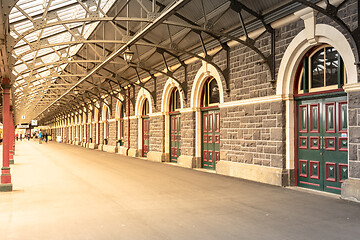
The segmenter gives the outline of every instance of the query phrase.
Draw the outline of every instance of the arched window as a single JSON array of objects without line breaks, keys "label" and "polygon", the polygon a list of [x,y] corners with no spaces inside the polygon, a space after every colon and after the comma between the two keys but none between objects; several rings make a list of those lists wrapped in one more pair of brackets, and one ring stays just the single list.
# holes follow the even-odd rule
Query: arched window
[{"label": "arched window", "polygon": [[340,55],[336,49],[330,46],[326,45],[327,46],[322,46],[315,49],[305,56],[303,61],[302,66],[300,73],[299,83],[297,91],[299,94],[323,91],[337,89],[342,87],[346,81],[346,74],[343,61]]},{"label": "arched window", "polygon": [[149,104],[148,99],[146,99],[143,106],[143,110],[142,114],[143,116],[147,116],[149,113]]},{"label": "arched window", "polygon": [[216,105],[219,104],[219,88],[216,80],[214,79],[216,78],[211,78],[206,81],[206,82],[203,89],[203,94],[202,105],[203,107],[207,107],[212,105]]},{"label": "arched window", "polygon": [[181,107],[180,102],[180,97],[179,90],[176,88],[175,88],[172,93],[170,101],[170,112],[178,111]]}]

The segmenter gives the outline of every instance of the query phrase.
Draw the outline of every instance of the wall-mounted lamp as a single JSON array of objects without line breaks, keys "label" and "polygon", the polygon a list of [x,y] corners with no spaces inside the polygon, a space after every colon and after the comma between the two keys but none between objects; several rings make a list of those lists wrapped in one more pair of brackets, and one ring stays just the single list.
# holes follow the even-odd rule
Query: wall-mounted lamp
[{"label": "wall-mounted lamp", "polygon": [[79,93],[79,89],[75,88],[74,91],[74,92],[77,96]]},{"label": "wall-mounted lamp", "polygon": [[130,49],[131,48],[127,48],[127,49],[124,53],[123,55],[124,59],[127,63],[130,63],[134,55],[134,51],[133,53]]}]

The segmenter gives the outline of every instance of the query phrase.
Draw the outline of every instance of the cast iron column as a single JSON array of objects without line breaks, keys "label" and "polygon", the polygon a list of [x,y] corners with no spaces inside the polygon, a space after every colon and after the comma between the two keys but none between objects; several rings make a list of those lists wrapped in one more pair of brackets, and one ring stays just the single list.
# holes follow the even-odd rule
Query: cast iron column
[{"label": "cast iron column", "polygon": [[10,79],[6,78],[2,78],[3,99],[3,159],[1,171],[0,184],[0,191],[12,191],[12,187],[10,170],[9,163],[10,138],[11,121],[10,112]]}]

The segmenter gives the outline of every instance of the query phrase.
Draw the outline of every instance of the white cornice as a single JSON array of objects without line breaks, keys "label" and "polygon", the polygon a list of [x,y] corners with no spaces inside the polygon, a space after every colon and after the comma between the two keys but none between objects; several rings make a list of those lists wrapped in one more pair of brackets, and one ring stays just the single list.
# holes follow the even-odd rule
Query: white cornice
[{"label": "white cornice", "polygon": [[230,107],[247,105],[260,103],[273,102],[280,101],[285,99],[285,96],[279,95],[272,95],[274,96],[263,97],[247,99],[243,100],[227,102],[220,104],[219,103],[219,108],[223,108]]}]

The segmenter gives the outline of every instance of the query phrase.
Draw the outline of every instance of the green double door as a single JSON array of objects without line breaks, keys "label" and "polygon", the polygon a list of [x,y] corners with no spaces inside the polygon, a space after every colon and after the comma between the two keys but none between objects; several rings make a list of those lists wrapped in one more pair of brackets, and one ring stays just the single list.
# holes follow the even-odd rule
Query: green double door
[{"label": "green double door", "polygon": [[180,114],[173,114],[175,115],[170,115],[170,161],[173,162],[177,163],[177,160],[178,158],[181,154],[181,149],[180,145],[181,137],[180,120],[181,120]]},{"label": "green double door", "polygon": [[207,110],[202,112],[202,168],[213,170],[215,170],[216,166],[216,162],[220,160],[220,115],[219,110]]},{"label": "green double door", "polygon": [[149,142],[150,134],[149,136],[150,125],[150,121],[149,117],[144,117],[142,118],[143,134],[143,139],[142,144],[143,142],[142,151],[142,155],[143,157],[147,157],[147,153],[149,152]]},{"label": "green double door", "polygon": [[303,99],[297,100],[297,182],[298,186],[329,192],[341,194],[341,183],[348,178],[348,146],[347,123],[347,107],[346,96],[331,97],[316,99]]}]

